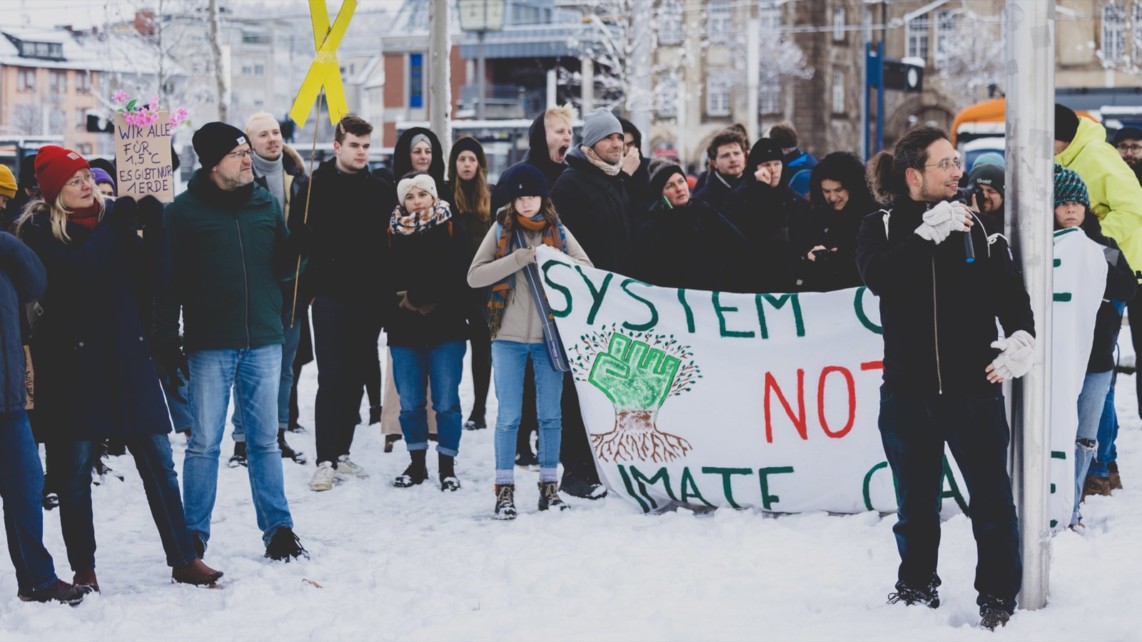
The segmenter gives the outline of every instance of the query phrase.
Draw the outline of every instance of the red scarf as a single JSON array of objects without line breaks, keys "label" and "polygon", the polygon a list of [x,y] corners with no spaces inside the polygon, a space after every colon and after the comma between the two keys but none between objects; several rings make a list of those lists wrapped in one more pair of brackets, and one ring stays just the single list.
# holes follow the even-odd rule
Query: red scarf
[{"label": "red scarf", "polygon": [[69,221],[89,230],[94,229],[98,222],[101,209],[97,201],[90,206],[71,211],[68,216]]}]

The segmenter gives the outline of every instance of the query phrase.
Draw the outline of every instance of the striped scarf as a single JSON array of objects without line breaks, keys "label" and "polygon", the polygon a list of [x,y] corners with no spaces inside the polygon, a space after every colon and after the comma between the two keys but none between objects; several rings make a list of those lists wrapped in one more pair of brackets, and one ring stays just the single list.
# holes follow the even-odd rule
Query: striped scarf
[{"label": "striped scarf", "polygon": [[[526,229],[534,231],[542,230],[542,244],[566,252],[565,232],[562,224],[546,225],[544,221],[536,221],[516,215],[514,221],[510,218],[501,226],[495,254],[496,259],[504,258],[514,250],[514,223],[518,223]],[[491,286],[484,312],[491,336],[495,337],[501,326],[504,312],[510,300],[515,287],[516,272]]]}]

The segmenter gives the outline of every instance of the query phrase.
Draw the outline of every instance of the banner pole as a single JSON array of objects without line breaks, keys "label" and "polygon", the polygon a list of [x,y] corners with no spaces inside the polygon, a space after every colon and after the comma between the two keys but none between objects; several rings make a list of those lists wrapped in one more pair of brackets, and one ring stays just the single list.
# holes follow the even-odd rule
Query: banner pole
[{"label": "banner pole", "polygon": [[[309,161],[309,180],[306,191],[306,201],[303,216],[303,224],[308,224],[309,207],[313,184],[313,175],[317,140],[320,121],[320,111],[324,96],[324,86],[322,86],[317,99],[318,114],[314,121],[314,134]],[[297,302],[299,293],[299,282],[302,258],[299,254],[297,261],[295,272],[292,301],[290,328],[294,326],[296,319]]]}]

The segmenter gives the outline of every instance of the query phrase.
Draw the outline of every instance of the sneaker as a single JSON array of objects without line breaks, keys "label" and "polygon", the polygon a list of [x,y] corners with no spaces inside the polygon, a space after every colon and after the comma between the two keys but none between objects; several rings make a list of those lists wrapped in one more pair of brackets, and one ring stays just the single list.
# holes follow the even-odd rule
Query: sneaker
[{"label": "sneaker", "polygon": [[304,558],[308,559],[309,555],[292,529],[284,525],[275,530],[265,552],[265,557],[275,561],[283,561],[288,562],[294,559]]},{"label": "sneaker", "polygon": [[1088,496],[1092,495],[1111,496],[1110,480],[1106,477],[1098,477],[1091,475],[1086,476],[1081,497],[1082,501]]},{"label": "sneaker", "polygon": [[980,622],[980,626],[989,630],[993,631],[998,628],[1005,626],[1011,617],[1011,613],[1006,610],[997,607],[985,606],[980,609],[981,618]]},{"label": "sneaker", "polygon": [[607,489],[600,483],[594,483],[578,478],[573,478],[569,479],[565,477],[562,483],[562,491],[572,496],[587,499],[594,500],[602,498],[607,495]]},{"label": "sneaker", "polygon": [[332,462],[320,462],[309,484],[310,489],[315,492],[321,492],[331,490],[339,478]]},{"label": "sneaker", "polygon": [[25,594],[18,592],[18,597],[21,601],[42,603],[53,601],[74,606],[80,604],[85,596],[89,591],[84,588],[73,585],[57,579],[54,584],[44,589]]},{"label": "sneaker", "polygon": [[45,510],[50,511],[59,506],[59,497],[57,493],[49,491],[45,491],[42,496],[42,505]]},{"label": "sneaker", "polygon": [[561,498],[558,491],[558,484],[555,482],[538,482],[539,491],[538,510],[543,512],[549,509],[566,510],[570,507]]},{"label": "sneaker", "polygon": [[517,451],[515,459],[515,465],[522,468],[532,471],[538,471],[539,467],[539,463],[535,453],[531,451],[530,447],[526,447],[521,451]]},{"label": "sneaker", "polygon": [[1123,486],[1116,461],[1108,462],[1108,469],[1109,477],[1108,475],[1109,486],[1111,490],[1122,490]]},{"label": "sneaker", "polygon": [[214,587],[217,581],[223,577],[224,573],[211,568],[201,561],[201,559],[197,559],[187,565],[182,567],[172,569],[172,582],[205,587]]},{"label": "sneaker", "polygon": [[278,443],[282,459],[290,459],[296,463],[303,465],[307,462],[307,458],[304,453],[293,449],[285,440],[285,429],[279,429],[278,434]]},{"label": "sneaker", "polygon": [[517,511],[514,502],[514,484],[497,485],[494,487],[496,499],[493,518],[499,520],[514,520],[517,516]]},{"label": "sneaker", "polygon": [[338,459],[336,466],[337,474],[347,477],[351,475],[361,479],[368,479],[369,475],[362,467],[352,462],[347,455],[341,455]]},{"label": "sneaker", "polygon": [[229,458],[228,465],[230,468],[243,467],[247,467],[246,444],[245,442],[235,442],[233,455]]},{"label": "sneaker", "polygon": [[391,434],[385,436],[384,452],[388,453],[392,452],[394,444],[398,441],[402,440],[402,435],[398,434]]},{"label": "sneaker", "polygon": [[941,585],[941,581],[938,577],[934,577],[928,585],[921,587],[908,586],[902,582],[897,582],[895,586],[897,591],[888,595],[887,604],[894,604],[902,602],[909,606],[919,604],[934,609],[939,607],[940,601],[937,588]]}]

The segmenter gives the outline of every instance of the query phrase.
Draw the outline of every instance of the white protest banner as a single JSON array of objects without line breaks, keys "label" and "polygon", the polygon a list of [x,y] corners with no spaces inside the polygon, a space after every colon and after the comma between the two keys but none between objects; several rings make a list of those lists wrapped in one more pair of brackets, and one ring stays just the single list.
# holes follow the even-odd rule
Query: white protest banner
[{"label": "white protest banner", "polygon": [[150,194],[166,204],[174,200],[174,180],[171,151],[171,134],[174,128],[168,111],[159,111],[157,120],[148,124],[133,124],[126,122],[124,112],[115,113],[115,135],[116,181],[118,196],[131,196],[137,199]]},{"label": "white protest banner", "polygon": [[[660,288],[621,275],[576,265],[556,250],[539,248],[538,261],[547,295],[569,359],[596,464],[609,489],[648,512],[679,505],[700,509],[719,507],[754,507],[773,512],[892,512],[897,508],[892,476],[884,456],[877,424],[883,353],[877,298],[864,287],[828,293],[739,294]],[[943,505],[945,512],[967,509],[967,491],[949,453],[945,455]],[[1055,352],[1056,367],[1066,367],[1068,357]],[[1073,473],[1053,478],[1058,486],[1073,478]]]}]

